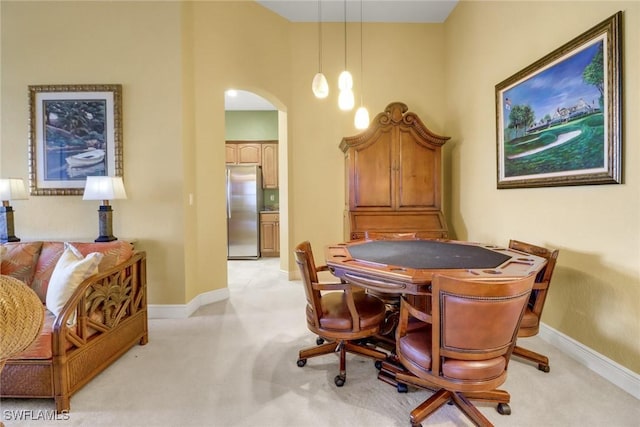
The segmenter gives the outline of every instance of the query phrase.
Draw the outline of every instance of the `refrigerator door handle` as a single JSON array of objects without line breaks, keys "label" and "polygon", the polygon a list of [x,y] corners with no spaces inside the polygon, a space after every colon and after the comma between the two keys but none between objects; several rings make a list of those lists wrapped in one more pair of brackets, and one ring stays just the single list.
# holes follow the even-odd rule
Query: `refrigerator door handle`
[{"label": "refrigerator door handle", "polygon": [[230,174],[231,176],[231,172],[228,168],[226,171],[226,176],[227,192],[226,190],[227,196],[227,218],[230,219],[231,217],[231,179]]}]

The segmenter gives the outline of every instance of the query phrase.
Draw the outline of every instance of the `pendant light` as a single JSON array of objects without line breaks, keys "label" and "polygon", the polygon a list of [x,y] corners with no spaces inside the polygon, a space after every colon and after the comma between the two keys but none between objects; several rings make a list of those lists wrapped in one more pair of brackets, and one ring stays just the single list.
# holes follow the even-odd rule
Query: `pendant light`
[{"label": "pendant light", "polygon": [[368,110],[364,107],[363,102],[364,81],[363,78],[363,0],[360,0],[360,66],[361,78],[360,107],[357,109],[354,120],[354,124],[357,129],[366,129],[369,125],[369,115]]},{"label": "pendant light", "polygon": [[321,0],[318,0],[318,37],[319,47],[318,51],[319,57],[319,69],[318,73],[314,77],[312,83],[312,90],[316,98],[322,99],[327,97],[329,93],[329,89],[328,82],[325,76],[322,71],[322,25]]},{"label": "pendant light", "polygon": [[338,99],[339,109],[347,111],[353,109],[355,103],[353,91],[353,79],[350,72],[347,69],[347,0],[344,0],[344,44],[345,66],[344,71],[339,75],[338,86],[340,91]]}]

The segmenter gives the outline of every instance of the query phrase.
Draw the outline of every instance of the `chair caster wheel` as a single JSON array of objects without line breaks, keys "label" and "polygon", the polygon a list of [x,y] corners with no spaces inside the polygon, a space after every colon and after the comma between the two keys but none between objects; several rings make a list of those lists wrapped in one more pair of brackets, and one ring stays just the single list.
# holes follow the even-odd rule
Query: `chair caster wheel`
[{"label": "chair caster wheel", "polygon": [[550,367],[549,365],[545,365],[539,364],[538,367],[539,370],[544,372],[546,373],[550,372]]},{"label": "chair caster wheel", "polygon": [[382,368],[382,361],[378,360],[377,359],[374,363],[374,365],[377,370],[381,370]]},{"label": "chair caster wheel", "polygon": [[320,337],[319,336],[316,340],[316,344],[318,345],[322,345],[325,341],[324,338]]},{"label": "chair caster wheel", "polygon": [[297,362],[297,366],[300,367],[304,367],[306,365],[307,361],[307,359],[298,359]]},{"label": "chair caster wheel", "polygon": [[510,406],[506,403],[499,403],[497,406],[497,412],[501,414],[502,415],[509,415],[511,414],[511,410]]},{"label": "chair caster wheel", "polygon": [[400,393],[406,393],[408,392],[408,388],[407,384],[401,383],[397,383],[396,387],[399,394]]},{"label": "chair caster wheel", "polygon": [[338,387],[342,387],[344,384],[346,380],[346,378],[345,377],[341,375],[337,375],[334,379],[335,385]]}]

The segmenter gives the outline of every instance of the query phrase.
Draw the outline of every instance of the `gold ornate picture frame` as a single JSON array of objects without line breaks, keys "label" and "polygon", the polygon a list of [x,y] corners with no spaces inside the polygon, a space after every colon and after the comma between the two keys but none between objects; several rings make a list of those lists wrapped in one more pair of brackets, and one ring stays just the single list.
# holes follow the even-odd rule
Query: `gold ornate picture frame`
[{"label": "gold ornate picture frame", "polygon": [[29,175],[31,195],[83,195],[86,176],[122,176],[123,168],[122,123],[122,85],[96,85],[37,85],[29,86],[29,106],[30,110],[29,131]]},{"label": "gold ornate picture frame", "polygon": [[535,187],[602,184],[617,184],[622,182],[622,53],[621,28],[622,12],[619,12],[496,86],[497,148],[497,188]]}]

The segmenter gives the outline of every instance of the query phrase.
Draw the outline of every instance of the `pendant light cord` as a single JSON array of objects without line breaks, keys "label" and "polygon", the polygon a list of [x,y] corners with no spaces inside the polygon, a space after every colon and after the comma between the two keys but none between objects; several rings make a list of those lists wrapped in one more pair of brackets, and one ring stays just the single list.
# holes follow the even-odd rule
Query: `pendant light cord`
[{"label": "pendant light cord", "polygon": [[318,3],[318,23],[319,45],[319,72],[322,73],[322,19],[321,4],[321,0],[319,0]]},{"label": "pendant light cord", "polygon": [[364,90],[363,69],[363,0],[360,0],[360,45],[361,43],[360,50],[361,82],[361,88],[360,92],[361,98],[361,106],[363,106],[363,94]]},{"label": "pendant light cord", "polygon": [[347,0],[345,0],[344,3],[344,52],[345,72],[347,69]]}]

